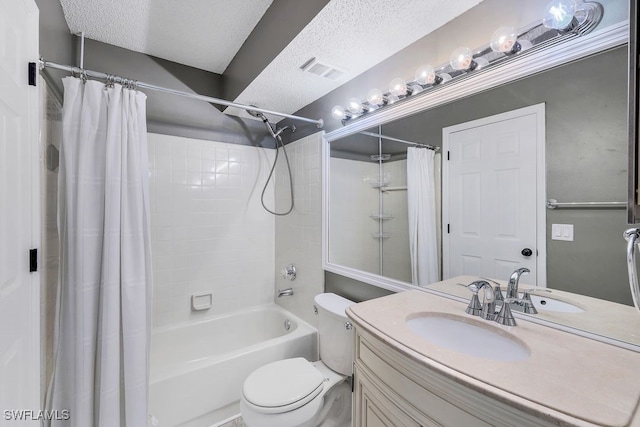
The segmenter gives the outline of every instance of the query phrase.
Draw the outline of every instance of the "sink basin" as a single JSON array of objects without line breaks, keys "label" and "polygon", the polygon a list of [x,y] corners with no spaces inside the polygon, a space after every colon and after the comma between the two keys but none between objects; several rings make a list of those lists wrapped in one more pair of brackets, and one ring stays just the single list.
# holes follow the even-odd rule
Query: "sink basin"
[{"label": "sink basin", "polygon": [[467,355],[500,361],[515,361],[527,359],[531,356],[531,352],[527,345],[518,338],[496,326],[491,325],[489,321],[472,319],[447,313],[423,313],[409,317],[406,321],[407,327],[416,334],[432,343]]},{"label": "sink basin", "polygon": [[564,301],[559,300],[548,297],[544,295],[530,295],[532,301],[537,310],[540,311],[561,312],[568,313],[581,313],[585,311],[582,308]]}]

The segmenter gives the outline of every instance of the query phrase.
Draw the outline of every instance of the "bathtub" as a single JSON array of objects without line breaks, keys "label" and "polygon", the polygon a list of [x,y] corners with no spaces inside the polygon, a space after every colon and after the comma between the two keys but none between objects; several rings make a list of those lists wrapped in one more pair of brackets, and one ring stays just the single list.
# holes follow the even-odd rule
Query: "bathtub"
[{"label": "bathtub", "polygon": [[[151,347],[149,398],[149,410],[153,424],[162,427],[206,427],[238,412],[238,405],[244,380],[254,370],[266,363],[286,358],[302,356],[312,361],[317,360],[317,330],[287,311],[274,304],[254,308],[212,318],[196,323],[158,328],[152,332]],[[285,329],[285,323],[289,324],[289,329]]]}]

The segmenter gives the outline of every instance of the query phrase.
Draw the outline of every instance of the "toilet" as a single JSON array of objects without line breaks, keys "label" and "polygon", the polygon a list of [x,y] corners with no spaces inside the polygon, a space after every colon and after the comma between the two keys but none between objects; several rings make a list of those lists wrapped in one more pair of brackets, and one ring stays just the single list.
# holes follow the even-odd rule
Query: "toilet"
[{"label": "toilet", "polygon": [[346,308],[355,303],[333,293],[324,293],[316,296],[314,300],[318,318],[320,361],[312,362],[300,357],[281,360],[267,364],[253,371],[244,382],[240,404],[242,419],[248,427],[341,427],[350,425],[351,411],[351,385],[346,379],[352,374],[353,354],[353,334],[345,313]]}]

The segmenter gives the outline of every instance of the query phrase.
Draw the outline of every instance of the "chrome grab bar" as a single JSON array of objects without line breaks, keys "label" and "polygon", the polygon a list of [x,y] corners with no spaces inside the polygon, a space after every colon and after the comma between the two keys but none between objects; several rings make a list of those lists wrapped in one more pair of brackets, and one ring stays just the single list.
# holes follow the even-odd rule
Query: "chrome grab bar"
[{"label": "chrome grab bar", "polygon": [[629,282],[634,305],[639,312],[640,310],[640,289],[638,283],[635,255],[635,247],[640,237],[640,229],[633,228],[625,231],[623,235],[627,242],[627,261]]}]

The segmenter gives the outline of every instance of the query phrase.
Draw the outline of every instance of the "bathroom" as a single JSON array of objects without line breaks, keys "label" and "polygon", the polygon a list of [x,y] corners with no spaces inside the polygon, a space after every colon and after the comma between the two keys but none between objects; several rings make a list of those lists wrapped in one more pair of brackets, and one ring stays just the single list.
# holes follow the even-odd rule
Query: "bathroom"
[{"label": "bathroom", "polygon": [[[353,173],[349,186],[384,179],[383,166],[391,178],[390,191],[375,192],[374,204],[406,196],[406,145],[379,137],[353,134],[360,131],[436,146],[436,205],[447,200],[442,128],[545,103],[547,147],[542,166],[544,201],[536,206],[537,218],[543,217],[534,251],[546,263],[538,266],[537,284],[632,308],[622,234],[628,225],[624,209],[613,207],[549,209],[544,202],[623,202],[627,196],[626,67],[610,67],[626,59],[626,40],[618,35],[626,29],[628,1],[600,0],[605,12],[592,34],[612,33],[607,41],[560,62],[542,61],[518,76],[486,82],[482,69],[450,87],[465,87],[450,95],[445,84],[438,88],[439,104],[411,107],[408,102],[340,119],[332,117],[332,109],[354,97],[364,99],[374,86],[384,90],[396,76],[412,80],[416,69],[428,61],[435,65],[448,63],[451,51],[461,46],[484,47],[496,28],[507,25],[520,29],[540,20],[548,1],[471,0],[455,4],[376,1],[376,7],[346,1],[255,1],[244,12],[223,2],[196,2],[179,13],[169,4],[138,0],[103,4],[65,0],[19,0],[32,15],[39,9],[38,40],[28,40],[38,53],[23,62],[42,60],[121,76],[157,86],[259,108],[249,111],[145,88],[148,156],[151,271],[153,280],[148,317],[151,344],[148,425],[196,427],[241,425],[240,393],[245,377],[267,363],[300,356],[312,362],[319,359],[317,295],[331,292],[358,303],[425,286],[412,285],[404,212],[391,212],[392,220],[363,207],[371,201],[335,190],[352,188],[333,184],[334,164],[352,165],[337,168],[346,175]],[[30,389],[3,404],[3,410],[43,409],[55,363],[54,342],[59,281],[58,190],[63,113],[63,79],[71,73],[47,66],[38,74],[34,96],[37,115],[31,130],[40,136],[31,156],[34,181],[29,249],[37,248],[38,269],[28,277],[39,289],[28,297],[32,310],[6,310],[3,324],[30,324],[32,360],[17,367],[6,361],[2,372],[30,372]],[[459,275],[448,271],[442,260],[451,242],[445,230],[449,213],[437,208],[435,234],[438,271],[428,284]],[[566,322],[561,327],[582,330],[637,352],[637,344],[628,336]],[[4,185],[2,233],[9,233],[19,218],[7,208],[17,195]],[[383,155],[386,149],[400,154],[387,163],[354,161],[359,156]],[[553,238],[552,224],[571,225],[572,241]],[[335,68],[335,80],[311,74],[315,62]],[[4,246],[1,257],[4,267],[19,263]],[[566,82],[572,76],[594,90],[588,98],[583,88]],[[383,30],[370,22],[403,22]],[[454,297],[468,300],[472,294],[462,288]],[[579,154],[561,144],[575,140]],[[166,25],[180,26],[180,35],[166,31]],[[14,348],[7,344],[2,353],[7,361]],[[362,232],[357,238],[347,233],[352,225]],[[510,276],[501,270],[492,279],[505,280]],[[264,124],[258,110],[270,110],[264,116],[270,124]],[[218,31],[186,31],[219,26]],[[278,150],[277,132],[286,146]],[[214,26],[205,14],[218,16]],[[407,205],[388,202],[387,208]],[[334,222],[352,214],[343,224]]]}]

